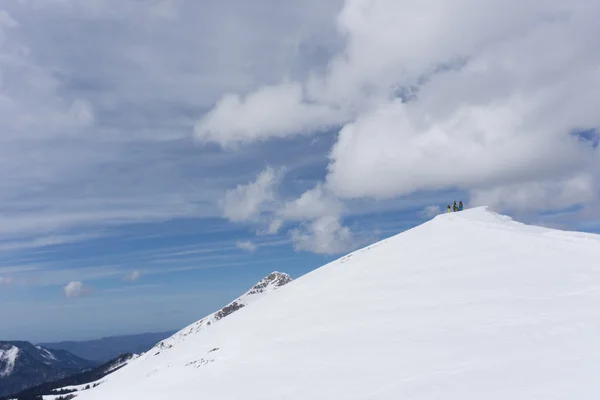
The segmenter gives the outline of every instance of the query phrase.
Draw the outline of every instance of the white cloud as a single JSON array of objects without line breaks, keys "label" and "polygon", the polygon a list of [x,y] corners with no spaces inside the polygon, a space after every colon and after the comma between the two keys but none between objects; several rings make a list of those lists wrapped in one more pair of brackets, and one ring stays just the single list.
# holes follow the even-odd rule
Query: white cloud
[{"label": "white cloud", "polygon": [[80,281],[71,281],[62,289],[67,297],[80,297],[91,293],[91,287],[85,285]]},{"label": "white cloud", "polygon": [[426,207],[421,211],[421,215],[427,218],[435,217],[436,216],[442,213],[440,206],[432,205]]},{"label": "white cloud", "polygon": [[521,99],[507,99],[503,105],[499,99],[496,105],[474,106],[458,109],[448,118],[427,121],[427,111],[418,109],[419,105],[405,105],[398,101],[390,103],[344,127],[332,152],[327,182],[330,189],[342,197],[363,197],[386,198],[405,195],[419,191],[452,188],[468,189],[493,183],[545,178],[554,175],[563,176],[578,169],[586,169],[595,164],[596,151],[567,135],[557,123],[554,128],[544,127],[545,121],[533,121],[528,113],[533,104],[524,106]]},{"label": "white cloud", "polygon": [[595,199],[598,192],[597,183],[591,174],[581,174],[570,178],[559,180],[551,180],[501,186],[497,186],[490,189],[474,190],[471,202],[474,206],[487,205],[499,211],[520,212],[540,211],[561,209],[576,205],[592,203]]},{"label": "white cloud", "polygon": [[134,282],[140,279],[141,278],[141,274],[139,271],[135,270],[136,271],[133,271],[129,274],[124,277],[123,279],[126,281],[130,282]]},{"label": "white cloud", "polygon": [[268,234],[275,234],[280,230],[284,223],[284,221],[280,219],[276,219],[269,223],[269,225],[267,231]]},{"label": "white cloud", "polygon": [[298,251],[307,251],[319,254],[336,254],[346,252],[351,250],[358,244],[350,228],[341,225],[339,218],[332,216],[324,216],[307,223],[303,223],[300,227],[292,230],[291,235],[294,248]]},{"label": "white cloud", "polygon": [[333,196],[319,183],[316,187],[303,193],[300,197],[295,200],[286,202],[276,213],[281,219],[289,221],[294,221],[310,219],[314,219],[325,216],[336,215],[340,215],[343,210],[343,203]]},{"label": "white cloud", "polygon": [[264,87],[248,95],[242,100],[239,95],[231,94],[224,96],[211,111],[201,118],[195,126],[196,137],[201,141],[218,143],[225,148],[240,142],[248,142],[286,136],[294,134],[304,134],[324,130],[344,121],[346,117],[339,110],[331,109],[325,105],[313,103],[305,99],[302,87],[297,83],[290,83],[277,86]]},{"label": "white cloud", "polygon": [[[341,215],[343,211],[343,204],[324,188],[322,184],[318,184],[312,189],[305,192],[296,199],[283,201],[276,192],[276,184],[279,184],[282,177],[276,178],[276,173],[269,168],[260,174],[255,181],[245,185],[240,185],[228,192],[225,201],[225,216],[234,222],[252,221],[264,227],[257,230],[257,234],[276,234],[287,221],[300,225],[289,231],[294,247],[298,250],[312,251],[316,253],[331,254],[343,252],[353,247],[357,242],[353,233],[346,227],[341,224]],[[257,246],[250,242],[237,242],[236,247],[253,252]]]},{"label": "white cloud", "polygon": [[237,187],[226,192],[223,205],[223,215],[231,221],[238,222],[256,220],[264,209],[275,202],[276,198],[276,189],[280,182],[285,171],[282,169],[275,170],[270,167],[268,167],[257,176],[256,180],[244,185],[238,185]]},{"label": "white cloud", "polygon": [[95,234],[73,234],[71,235],[61,235],[40,237],[26,240],[12,241],[6,241],[0,242],[0,251],[11,251],[28,249],[45,247],[79,242],[99,237],[101,235]]},{"label": "white cloud", "polygon": [[253,243],[250,241],[237,241],[236,243],[236,247],[242,250],[253,252],[256,250],[257,246]]},{"label": "white cloud", "polygon": [[[325,188],[339,198],[393,198],[419,192],[444,189],[461,189],[471,191],[479,198],[491,189],[551,180],[569,181],[589,171],[595,181],[600,175],[599,149],[572,135],[572,131],[600,128],[600,116],[594,106],[600,102],[600,55],[595,37],[600,36],[600,4],[591,0],[534,2],[464,0],[449,6],[441,0],[432,0],[419,3],[394,0],[347,0],[337,19],[339,32],[346,38],[345,48],[333,59],[324,73],[318,71],[294,86],[295,94],[282,110],[278,108],[279,96],[267,96],[261,91],[247,95],[247,99],[261,99],[259,110],[279,110],[277,121],[286,120],[274,128],[272,115],[256,111],[256,104],[251,101],[236,103],[235,114],[252,115],[250,134],[244,134],[244,140],[260,140],[267,137],[294,135],[313,125],[314,119],[303,110],[307,98],[312,106],[327,111],[319,118],[345,124],[331,153]],[[223,123],[219,143],[243,140]],[[582,189],[577,185],[566,185],[560,198],[575,198]],[[219,105],[212,112],[220,113],[220,121],[236,118]],[[270,89],[272,93],[291,93],[288,82]],[[409,102],[397,98],[398,93],[412,92]],[[535,202],[527,206],[535,209]]]}]

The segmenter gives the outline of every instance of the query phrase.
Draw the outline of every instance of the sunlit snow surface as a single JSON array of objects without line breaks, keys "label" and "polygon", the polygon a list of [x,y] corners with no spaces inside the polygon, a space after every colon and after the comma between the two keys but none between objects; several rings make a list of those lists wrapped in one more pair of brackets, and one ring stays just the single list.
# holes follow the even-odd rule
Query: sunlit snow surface
[{"label": "sunlit snow surface", "polygon": [[78,396],[76,400],[153,400],[193,398],[235,400],[477,399],[600,399],[600,235],[573,233],[523,225],[481,208],[440,216],[420,226],[353,253],[296,280],[165,351],[146,354],[110,376],[101,385]]}]

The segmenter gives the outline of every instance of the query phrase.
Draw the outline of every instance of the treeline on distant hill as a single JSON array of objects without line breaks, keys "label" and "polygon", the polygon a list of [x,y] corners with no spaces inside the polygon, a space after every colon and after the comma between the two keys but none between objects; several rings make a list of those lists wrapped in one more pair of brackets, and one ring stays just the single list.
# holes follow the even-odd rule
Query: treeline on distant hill
[{"label": "treeline on distant hill", "polygon": [[[41,395],[26,395],[16,398],[16,400],[43,400],[43,396]],[[76,397],[75,395],[71,394],[70,395],[60,396],[55,398],[54,400],[70,400]]]},{"label": "treeline on distant hill", "polygon": [[[59,380],[41,384],[12,395],[0,398],[0,400],[7,400],[11,399],[22,400],[42,400],[42,395],[65,395],[57,398],[54,400],[68,400],[74,397],[74,395],[68,395],[76,390],[55,390],[69,386],[82,385],[94,382],[102,378],[108,374],[121,368],[124,364],[116,368],[111,368],[115,365],[123,363],[134,355],[129,353],[124,354],[93,369],[78,373]],[[97,385],[87,385],[85,390]]]}]

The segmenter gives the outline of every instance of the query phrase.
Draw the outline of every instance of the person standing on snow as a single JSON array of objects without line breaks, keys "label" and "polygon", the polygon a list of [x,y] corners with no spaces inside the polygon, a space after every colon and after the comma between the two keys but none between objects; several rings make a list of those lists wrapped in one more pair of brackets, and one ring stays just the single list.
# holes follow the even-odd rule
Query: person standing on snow
[{"label": "person standing on snow", "polygon": [[447,208],[447,213],[451,213],[451,207],[448,203]]},{"label": "person standing on snow", "polygon": [[456,203],[456,201],[454,201],[453,206],[452,208],[454,212],[457,212],[458,211],[458,207]]},{"label": "person standing on snow", "polygon": [[460,203],[459,201],[458,211],[462,211],[463,209],[463,204],[461,200]]}]

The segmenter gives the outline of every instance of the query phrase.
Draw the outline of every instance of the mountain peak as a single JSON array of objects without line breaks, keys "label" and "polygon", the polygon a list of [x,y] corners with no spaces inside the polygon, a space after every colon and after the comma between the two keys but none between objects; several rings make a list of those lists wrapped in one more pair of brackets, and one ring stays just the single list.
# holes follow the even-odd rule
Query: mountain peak
[{"label": "mountain peak", "polygon": [[257,300],[270,292],[274,291],[287,284],[293,280],[289,275],[275,270],[266,277],[262,279],[244,294],[221,309],[207,316],[179,331],[170,337],[160,342],[146,354],[152,354],[157,355],[162,349],[170,349],[176,344],[186,340],[190,335],[198,333],[206,328]]},{"label": "mountain peak", "polygon": [[292,281],[290,275],[276,271],[274,271],[254,286],[246,295],[253,295],[258,293],[262,293],[274,290]]}]

